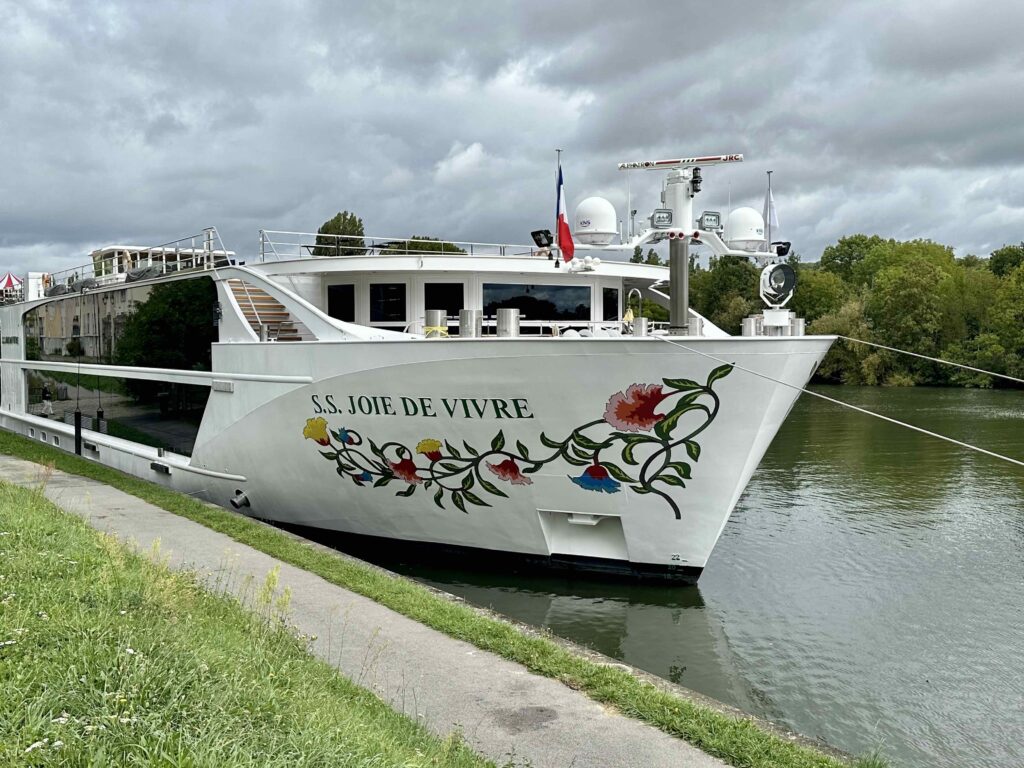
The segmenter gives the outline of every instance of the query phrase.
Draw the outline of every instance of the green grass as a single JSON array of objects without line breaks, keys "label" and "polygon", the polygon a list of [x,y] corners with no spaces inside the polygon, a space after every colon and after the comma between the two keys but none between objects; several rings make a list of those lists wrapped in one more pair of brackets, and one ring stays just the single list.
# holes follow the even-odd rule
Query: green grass
[{"label": "green grass", "polygon": [[113,538],[98,533],[47,501],[41,493],[0,483],[0,726],[0,762],[4,765],[113,765],[266,766],[323,765],[356,766],[490,766],[455,737],[441,740],[309,654],[304,641],[283,625],[288,595],[276,590],[276,570],[254,594],[250,611],[235,599],[203,589],[195,580],[131,552]]},{"label": "green grass", "polygon": [[[846,763],[770,733],[749,720],[735,718],[662,690],[621,669],[592,662],[543,637],[525,634],[510,624],[487,617],[469,607],[440,597],[421,586],[328,552],[255,521],[8,432],[0,431],[0,451],[105,482],[176,514],[189,518],[279,559],[317,574],[329,581],[366,596],[394,610],[442,632],[519,663],[535,673],[555,679],[625,713],[687,741],[739,768],[838,768]],[[859,768],[885,768],[886,763],[873,755],[852,763]]]}]

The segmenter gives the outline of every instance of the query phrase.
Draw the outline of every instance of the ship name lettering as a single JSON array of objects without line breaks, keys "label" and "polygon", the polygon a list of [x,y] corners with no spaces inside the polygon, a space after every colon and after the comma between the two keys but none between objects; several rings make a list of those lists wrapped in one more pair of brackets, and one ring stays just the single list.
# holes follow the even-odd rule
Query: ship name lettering
[{"label": "ship name lettering", "polygon": [[[425,418],[437,418],[439,410],[435,398],[402,396],[396,398],[386,395],[347,395],[339,397],[348,400],[342,405],[336,402],[334,394],[311,394],[311,404],[314,415],[327,414],[393,416],[400,415]],[[513,420],[534,418],[527,398],[485,398],[455,397],[440,399],[444,411],[450,418]]]}]

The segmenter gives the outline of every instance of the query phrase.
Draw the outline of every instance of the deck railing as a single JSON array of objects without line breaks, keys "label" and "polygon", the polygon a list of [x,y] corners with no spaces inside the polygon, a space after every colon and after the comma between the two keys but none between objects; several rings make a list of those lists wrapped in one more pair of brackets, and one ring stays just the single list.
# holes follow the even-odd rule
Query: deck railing
[{"label": "deck railing", "polygon": [[442,241],[433,239],[324,234],[283,231],[259,230],[259,257],[261,261],[268,261],[355,256],[407,256],[411,255],[490,256],[520,256],[550,258],[550,251],[533,245]]},{"label": "deck railing", "polygon": [[235,254],[225,249],[216,228],[210,227],[197,234],[189,235],[160,245],[111,249],[110,254],[84,265],[48,274],[48,284],[44,286],[46,295],[55,295],[78,292],[117,283],[131,282],[189,270],[207,269],[229,263]]}]

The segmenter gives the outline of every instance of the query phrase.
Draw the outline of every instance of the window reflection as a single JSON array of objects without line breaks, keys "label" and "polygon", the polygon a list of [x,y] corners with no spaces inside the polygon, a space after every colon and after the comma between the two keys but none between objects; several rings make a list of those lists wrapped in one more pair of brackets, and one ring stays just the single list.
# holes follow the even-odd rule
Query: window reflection
[{"label": "window reflection", "polygon": [[488,316],[496,315],[498,308],[519,308],[523,320],[591,320],[591,291],[589,286],[560,285],[509,284],[486,283],[483,286],[483,302],[484,314]]}]

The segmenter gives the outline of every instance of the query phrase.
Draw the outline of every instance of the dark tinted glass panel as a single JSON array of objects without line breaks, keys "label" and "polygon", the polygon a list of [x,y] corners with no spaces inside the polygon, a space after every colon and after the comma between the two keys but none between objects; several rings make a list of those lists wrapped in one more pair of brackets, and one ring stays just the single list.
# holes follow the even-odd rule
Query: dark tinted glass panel
[{"label": "dark tinted glass panel", "polygon": [[355,322],[355,285],[329,285],[328,290],[328,313],[331,317],[348,322]]},{"label": "dark tinted glass panel", "polygon": [[393,322],[406,320],[406,287],[404,283],[397,283],[393,284],[370,284],[370,322]]},{"label": "dark tinted glass panel", "polygon": [[216,319],[217,293],[213,281],[206,277],[156,284],[97,290],[60,297],[25,313],[26,359],[55,360],[79,359],[83,362],[148,367],[201,370],[211,371],[211,346],[218,338]]},{"label": "dark tinted glass panel", "polygon": [[[109,377],[56,371],[31,370],[27,372],[28,412],[72,425],[76,408],[81,411],[83,429],[106,434],[185,455],[191,455],[205,407],[210,395],[210,388],[205,386]],[[47,396],[44,403],[44,386]]]},{"label": "dark tinted glass panel", "polygon": [[484,315],[493,316],[499,308],[519,308],[522,320],[589,320],[591,303],[589,286],[505,284],[484,284],[483,289]]},{"label": "dark tinted glass panel", "polygon": [[424,290],[425,309],[444,309],[449,316],[458,317],[459,310],[464,309],[464,286],[460,283],[425,283]]},{"label": "dark tinted glass panel", "polygon": [[606,321],[617,320],[619,316],[618,308],[619,292],[617,288],[602,288],[603,304],[603,315],[602,319]]}]

